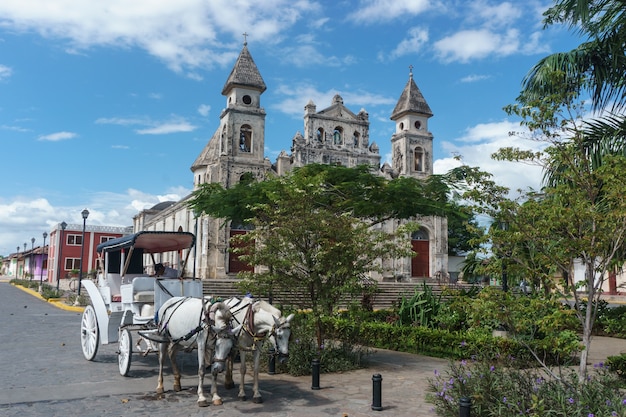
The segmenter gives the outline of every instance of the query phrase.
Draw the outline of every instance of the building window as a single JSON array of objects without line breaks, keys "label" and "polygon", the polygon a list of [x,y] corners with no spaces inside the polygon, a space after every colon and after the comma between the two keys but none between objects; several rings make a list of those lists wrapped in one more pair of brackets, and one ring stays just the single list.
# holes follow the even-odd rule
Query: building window
[{"label": "building window", "polygon": [[424,157],[424,153],[422,148],[420,147],[416,147],[414,151],[414,170],[418,172],[423,172],[424,168],[424,160],[423,162]]},{"label": "building window", "polygon": [[359,144],[360,140],[359,133],[355,131],[353,134],[353,143],[356,148]]},{"label": "building window", "polygon": [[241,152],[251,152],[252,130],[251,126],[247,125],[242,125],[240,129],[239,148]]},{"label": "building window", "polygon": [[65,261],[65,266],[64,270],[80,270],[80,258],[66,258]]},{"label": "building window", "polygon": [[66,244],[69,245],[76,246],[80,246],[82,243],[82,235],[79,235],[69,234],[67,235],[66,236]]},{"label": "building window", "polygon": [[115,239],[115,237],[109,236],[101,236],[100,239],[100,243],[103,243],[108,241],[111,240]]},{"label": "building window", "polygon": [[414,125],[416,129],[419,129],[417,130],[421,129],[421,122],[419,121],[415,121]]},{"label": "building window", "polygon": [[323,142],[324,140],[324,129],[319,127],[316,133],[316,138],[318,142]]},{"label": "building window", "polygon": [[244,95],[242,98],[243,103],[247,105],[250,105],[252,101],[251,97],[248,95]]},{"label": "building window", "polygon": [[342,134],[343,132],[341,127],[337,127],[334,129],[333,136],[333,143],[336,145],[341,145],[343,142]]}]

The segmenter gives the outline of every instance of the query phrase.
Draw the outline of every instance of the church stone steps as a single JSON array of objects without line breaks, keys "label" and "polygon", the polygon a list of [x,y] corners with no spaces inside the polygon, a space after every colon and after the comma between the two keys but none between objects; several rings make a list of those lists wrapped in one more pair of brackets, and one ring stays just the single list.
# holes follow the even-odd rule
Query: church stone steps
[{"label": "church stone steps", "polygon": [[[378,282],[379,293],[373,297],[373,305],[374,309],[384,309],[391,308],[398,305],[399,301],[404,297],[408,298],[412,296],[417,292],[422,291],[424,282],[429,286],[434,295],[440,295],[445,288],[467,289],[472,288],[473,284],[442,284],[432,279],[424,279],[414,282]],[[203,295],[222,298],[241,297],[245,295],[236,287],[237,279],[208,279],[203,281]],[[282,305],[292,305],[297,301],[299,296],[297,294],[281,292],[272,293],[272,303]],[[270,294],[254,294],[254,296],[268,300]]]}]

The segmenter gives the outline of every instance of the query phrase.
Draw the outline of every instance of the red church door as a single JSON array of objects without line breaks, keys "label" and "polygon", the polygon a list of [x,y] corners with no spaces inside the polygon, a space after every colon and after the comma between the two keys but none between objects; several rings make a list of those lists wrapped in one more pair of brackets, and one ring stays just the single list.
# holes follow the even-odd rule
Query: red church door
[{"label": "red church door", "polygon": [[[251,272],[253,271],[253,267],[239,259],[240,255],[229,251],[229,266],[228,273],[237,273],[242,271]],[[247,230],[232,230],[231,228],[230,235],[231,239],[229,241],[231,248],[240,248],[245,246],[242,243],[233,241],[232,238],[233,236],[247,233]]]},{"label": "red church door", "polygon": [[428,232],[424,228],[412,234],[412,249],[416,254],[411,261],[411,277],[430,277],[429,266],[430,265],[429,258],[429,239]]}]

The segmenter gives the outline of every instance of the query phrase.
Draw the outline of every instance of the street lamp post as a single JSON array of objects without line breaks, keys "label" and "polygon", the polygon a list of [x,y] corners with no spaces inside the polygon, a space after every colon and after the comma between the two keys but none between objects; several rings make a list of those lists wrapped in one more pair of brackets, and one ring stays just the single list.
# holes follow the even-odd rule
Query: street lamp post
[{"label": "street lamp post", "polygon": [[41,254],[41,263],[40,276],[39,293],[41,294],[43,291],[43,271],[45,252],[45,242],[48,235],[45,231],[43,234],[43,244]]},{"label": "street lamp post", "polygon": [[61,271],[64,266],[62,255],[62,249],[65,242],[64,241],[64,231],[67,226],[67,223],[63,221],[60,225],[61,227],[61,235],[59,241],[59,252],[57,266],[58,264],[57,271],[57,277],[56,290],[59,291],[60,280],[61,276],[60,277]]},{"label": "street lamp post", "polygon": [[26,270],[25,265],[26,267],[26,258],[25,254],[27,246],[27,245],[26,241],[23,245],[24,248],[23,253],[23,263],[22,278],[25,279]]},{"label": "street lamp post", "polygon": [[19,253],[20,247],[18,244],[16,254],[15,272],[15,277],[16,279],[19,278],[19,267],[18,269],[19,261]]},{"label": "street lamp post", "polygon": [[83,220],[82,240],[81,245],[81,250],[80,265],[78,283],[78,292],[77,303],[80,296],[81,290],[81,284],[83,269],[83,263],[84,249],[85,237],[86,219],[88,218],[89,212],[86,208],[81,213]]},{"label": "street lamp post", "polygon": [[30,280],[32,281],[34,277],[34,251],[34,247],[35,237],[31,238],[31,253],[29,259],[29,270]]}]

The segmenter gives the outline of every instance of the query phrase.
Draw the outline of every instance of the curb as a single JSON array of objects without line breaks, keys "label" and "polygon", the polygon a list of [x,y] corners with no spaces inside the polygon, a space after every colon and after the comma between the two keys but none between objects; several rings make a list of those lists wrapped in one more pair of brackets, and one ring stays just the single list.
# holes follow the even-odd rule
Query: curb
[{"label": "curb", "polygon": [[11,284],[13,286],[41,300],[49,303],[63,310],[77,312],[82,313],[86,307],[76,306],[71,306],[66,304],[58,299],[53,299],[47,300],[40,295],[39,292],[33,290],[22,286],[21,285]]}]

